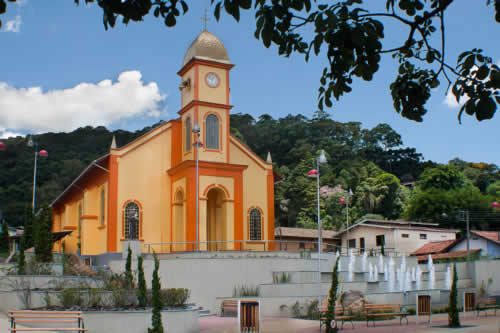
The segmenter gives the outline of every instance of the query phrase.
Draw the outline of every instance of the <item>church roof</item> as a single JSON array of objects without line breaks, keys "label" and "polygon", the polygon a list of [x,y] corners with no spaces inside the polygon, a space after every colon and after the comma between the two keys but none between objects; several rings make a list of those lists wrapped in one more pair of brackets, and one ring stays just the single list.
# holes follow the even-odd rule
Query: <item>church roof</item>
[{"label": "church roof", "polygon": [[199,59],[215,61],[229,64],[230,63],[228,55],[226,50],[222,42],[213,34],[205,30],[191,43],[191,44],[186,53],[183,62],[184,67],[191,59],[195,58]]}]

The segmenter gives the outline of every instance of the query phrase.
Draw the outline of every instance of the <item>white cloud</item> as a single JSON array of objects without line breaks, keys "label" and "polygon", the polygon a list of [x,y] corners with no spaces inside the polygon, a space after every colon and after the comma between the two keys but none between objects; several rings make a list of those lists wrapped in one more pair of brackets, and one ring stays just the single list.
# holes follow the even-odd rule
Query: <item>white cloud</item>
[{"label": "white cloud", "polygon": [[96,84],[92,83],[81,83],[69,89],[55,90],[44,92],[41,87],[17,88],[10,86],[4,82],[0,82],[0,126],[12,131],[23,130],[37,133],[47,131],[70,131],[83,126],[106,126],[116,121],[138,116],[144,116],[159,117],[165,110],[161,110],[161,102],[165,100],[166,96],[161,94],[155,81],[144,85],[141,79],[143,75],[138,71],[127,71],[120,74],[116,82],[106,79]]},{"label": "white cloud", "polygon": [[0,128],[0,139],[7,139],[11,137],[24,136],[25,136],[24,134],[16,132],[14,132],[4,128]]},{"label": "white cloud", "polygon": [[20,32],[21,23],[22,23],[21,17],[22,16],[18,15],[12,20],[9,20],[5,22],[5,26],[3,30],[5,32],[12,32],[16,33]]},{"label": "white cloud", "polygon": [[450,88],[447,93],[445,98],[443,102],[445,104],[449,107],[452,108],[458,108],[465,104],[466,102],[469,98],[466,96],[461,96],[461,97],[458,103],[457,102],[455,96],[452,92],[452,89]]}]

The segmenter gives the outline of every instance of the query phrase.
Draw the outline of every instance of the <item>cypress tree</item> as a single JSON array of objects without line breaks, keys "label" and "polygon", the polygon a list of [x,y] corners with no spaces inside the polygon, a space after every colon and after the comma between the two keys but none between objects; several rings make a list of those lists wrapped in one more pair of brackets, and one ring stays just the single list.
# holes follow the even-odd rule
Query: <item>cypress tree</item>
[{"label": "cypress tree", "polygon": [[152,328],[148,328],[148,333],[164,333],[162,322],[161,315],[161,310],[163,306],[160,294],[161,286],[160,280],[158,272],[159,268],[159,261],[155,253],[153,253],[154,259],[154,269],[152,281],[152,307],[153,305],[152,314]]},{"label": "cypress tree", "polygon": [[327,309],[326,318],[324,323],[326,327],[326,333],[338,333],[338,327],[332,328],[330,324],[332,320],[335,320],[335,306],[337,298],[338,278],[338,265],[340,257],[337,257],[333,270],[332,277],[331,287],[329,291],[328,305]]},{"label": "cypress tree", "polygon": [[35,253],[37,261],[42,262],[52,262],[52,250],[53,246],[52,233],[52,220],[51,209],[46,204],[42,206],[42,211],[39,217],[34,220],[36,224],[34,229],[35,233],[34,241],[35,249]]},{"label": "cypress tree", "polygon": [[20,275],[25,275],[25,263],[26,265],[25,258],[25,242],[24,237],[21,237],[20,241],[18,258],[17,259],[17,274]]},{"label": "cypress tree", "polygon": [[140,307],[145,307],[147,304],[147,298],[146,285],[143,267],[143,259],[142,255],[137,257],[138,261],[138,289],[137,291],[138,303]]},{"label": "cypress tree", "polygon": [[129,245],[128,250],[127,258],[125,268],[125,277],[127,286],[125,286],[129,289],[132,289],[134,285],[133,283],[132,264],[132,252]]},{"label": "cypress tree", "polygon": [[449,298],[448,315],[448,322],[449,322],[448,326],[451,327],[460,327],[461,325],[460,326],[459,312],[457,306],[457,282],[458,278],[456,270],[456,264],[454,264],[453,269],[453,277],[450,294]]},{"label": "cypress tree", "polygon": [[3,252],[8,252],[9,250],[9,237],[8,226],[7,222],[4,222],[2,225],[2,232],[0,236],[0,251]]},{"label": "cypress tree", "polygon": [[382,256],[385,256],[385,247],[383,242],[381,245],[381,252]]},{"label": "cypress tree", "polygon": [[25,249],[28,249],[34,246],[33,233],[33,222],[34,218],[31,207],[27,205],[26,207],[25,205],[24,216],[24,229],[23,236],[25,239]]}]

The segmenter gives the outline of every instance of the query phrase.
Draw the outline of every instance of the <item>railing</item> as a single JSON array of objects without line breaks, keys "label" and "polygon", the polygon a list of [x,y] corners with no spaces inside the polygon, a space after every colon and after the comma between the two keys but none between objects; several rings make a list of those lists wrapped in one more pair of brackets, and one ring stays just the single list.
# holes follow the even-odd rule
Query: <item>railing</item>
[{"label": "railing", "polygon": [[[192,252],[223,251],[277,251],[300,252],[316,252],[319,244],[315,241],[268,240],[260,240],[256,241],[248,240],[227,240],[225,241],[201,241],[171,242],[145,243],[144,246],[148,253],[154,251],[158,253],[173,252]],[[322,252],[338,252],[342,255],[348,255],[349,253],[355,255],[362,255],[366,253],[371,256],[376,256],[382,253],[380,248],[351,248],[343,247],[323,241],[323,247]],[[386,256],[397,256],[400,254],[393,248],[385,248],[384,252]]]}]

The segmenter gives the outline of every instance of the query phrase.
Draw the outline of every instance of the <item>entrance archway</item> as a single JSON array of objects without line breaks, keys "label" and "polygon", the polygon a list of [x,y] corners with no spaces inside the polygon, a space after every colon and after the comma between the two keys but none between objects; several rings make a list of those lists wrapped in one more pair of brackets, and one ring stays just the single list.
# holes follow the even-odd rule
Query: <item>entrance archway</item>
[{"label": "entrance archway", "polygon": [[225,201],[224,203],[225,196],[224,192],[218,188],[212,188],[207,194],[207,219],[206,223],[207,237],[207,241],[214,243],[208,243],[207,247],[208,251],[215,251],[225,249],[227,248],[227,244],[220,241],[227,240],[226,233],[226,222]]}]

